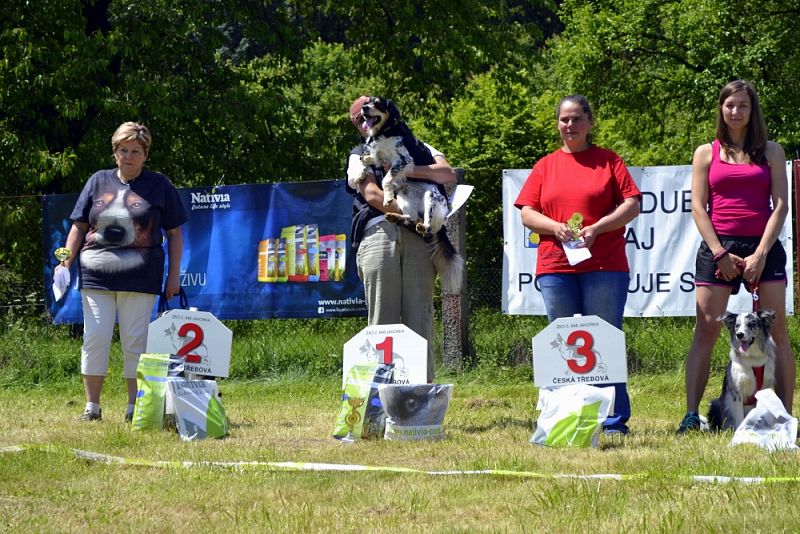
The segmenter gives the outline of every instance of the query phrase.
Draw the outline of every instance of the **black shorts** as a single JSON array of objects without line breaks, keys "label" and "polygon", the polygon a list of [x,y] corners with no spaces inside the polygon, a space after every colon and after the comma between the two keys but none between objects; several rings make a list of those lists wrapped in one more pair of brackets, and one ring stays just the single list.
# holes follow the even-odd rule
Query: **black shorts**
[{"label": "black shorts", "polygon": [[[713,258],[713,253],[703,240],[698,250],[696,258],[696,267],[695,284],[701,286],[725,286],[733,288],[732,294],[737,294],[743,281],[742,275],[729,281],[716,277],[717,265]],[[759,282],[765,282],[786,281],[786,253],[780,241],[777,240],[768,253],[765,266],[762,272]],[[760,236],[747,237],[719,236],[722,246],[731,253],[744,259],[754,253],[760,241]],[[745,287],[749,290],[745,281]]]}]

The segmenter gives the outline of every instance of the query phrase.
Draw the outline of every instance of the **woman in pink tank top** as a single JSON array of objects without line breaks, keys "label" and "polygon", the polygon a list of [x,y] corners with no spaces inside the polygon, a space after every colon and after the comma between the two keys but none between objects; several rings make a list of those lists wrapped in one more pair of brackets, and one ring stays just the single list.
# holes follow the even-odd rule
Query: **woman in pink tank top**
[{"label": "woman in pink tank top", "polygon": [[701,428],[698,410],[709,376],[712,350],[723,326],[719,318],[726,310],[730,296],[738,292],[742,282],[748,290],[758,284],[759,308],[775,310],[775,318],[771,332],[777,347],[775,391],[791,413],[796,370],[787,330],[785,307],[786,275],[786,254],[778,238],[788,212],[788,186],[784,151],[780,145],[767,139],[767,133],[757,94],[748,82],[736,80],[722,88],[719,96],[715,141],[696,148],[692,164],[692,211],[694,220],[703,241],[697,253],[695,282],[697,316],[693,339],[686,361],[686,394],[687,412],[678,429],[680,434]]}]

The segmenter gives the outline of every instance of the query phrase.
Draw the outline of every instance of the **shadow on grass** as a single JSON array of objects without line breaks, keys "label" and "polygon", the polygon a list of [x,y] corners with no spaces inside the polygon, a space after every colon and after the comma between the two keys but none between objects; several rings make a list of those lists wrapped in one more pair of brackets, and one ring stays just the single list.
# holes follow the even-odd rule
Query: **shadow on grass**
[{"label": "shadow on grass", "polygon": [[489,424],[464,426],[454,425],[454,428],[458,428],[468,433],[476,432],[475,433],[485,432],[498,429],[511,428],[524,428],[533,431],[535,424],[532,418],[522,419],[516,419],[509,417],[502,417],[491,421]]}]

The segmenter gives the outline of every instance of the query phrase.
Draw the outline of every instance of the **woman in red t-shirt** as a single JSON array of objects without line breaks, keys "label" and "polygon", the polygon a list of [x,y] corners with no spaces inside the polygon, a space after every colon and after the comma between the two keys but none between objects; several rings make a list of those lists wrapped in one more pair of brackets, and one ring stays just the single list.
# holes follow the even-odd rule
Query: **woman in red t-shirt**
[{"label": "woman in red t-shirt", "polygon": [[[594,124],[592,109],[583,95],[571,95],[562,99],[557,108],[557,124],[563,143],[561,148],[537,161],[514,204],[521,210],[522,223],[540,236],[535,282],[541,292],[549,320],[576,315],[597,315],[621,330],[630,276],[625,250],[624,227],[639,214],[640,193],[621,158],[612,151],[595,146],[590,139],[590,131]],[[606,434],[628,434],[627,422],[630,416],[630,403],[625,383],[615,385],[615,411],[603,424]]]}]

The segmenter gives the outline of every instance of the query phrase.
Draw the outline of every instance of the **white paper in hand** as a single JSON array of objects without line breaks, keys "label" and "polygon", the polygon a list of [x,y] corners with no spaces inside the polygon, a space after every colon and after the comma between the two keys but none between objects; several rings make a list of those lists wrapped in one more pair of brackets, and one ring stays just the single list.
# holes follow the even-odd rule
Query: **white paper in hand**
[{"label": "white paper in hand", "polygon": [[66,293],[69,287],[71,279],[69,269],[62,265],[58,265],[55,270],[52,288],[56,302],[60,300]]},{"label": "white paper in hand", "polygon": [[451,196],[450,201],[451,209],[446,217],[448,218],[465,204],[474,189],[474,186],[461,184],[457,185]]},{"label": "white paper in hand", "polygon": [[562,244],[568,260],[569,264],[573,266],[592,257],[589,249],[583,246],[583,237],[578,240],[562,243]]}]

